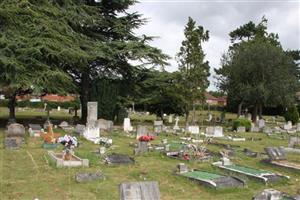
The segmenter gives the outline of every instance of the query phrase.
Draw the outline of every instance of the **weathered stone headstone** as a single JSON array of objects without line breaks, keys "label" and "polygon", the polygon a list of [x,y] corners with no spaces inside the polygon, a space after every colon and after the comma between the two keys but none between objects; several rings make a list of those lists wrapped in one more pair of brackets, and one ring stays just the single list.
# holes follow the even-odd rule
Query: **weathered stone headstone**
[{"label": "weathered stone headstone", "polygon": [[293,148],[296,146],[294,145],[300,144],[300,137],[291,137],[290,136],[289,141],[288,147]]},{"label": "weathered stone headstone", "polygon": [[246,131],[246,127],[242,126],[240,126],[237,128],[237,132],[240,133],[245,133]]},{"label": "weathered stone headstone", "polygon": [[8,128],[7,132],[6,132],[4,144],[6,149],[16,149],[20,147],[24,141],[25,133],[25,127],[21,124],[15,123],[13,123],[9,125]]},{"label": "weathered stone headstone", "polygon": [[113,121],[109,120],[102,119],[98,119],[96,122],[96,126],[100,128],[100,130],[111,131],[112,131],[113,127]]},{"label": "weathered stone headstone", "polygon": [[87,123],[92,122],[93,124],[96,120],[97,122],[98,116],[98,102],[88,102],[87,105],[87,113],[88,111],[87,118]]},{"label": "weathered stone headstone", "polygon": [[98,180],[102,180],[104,179],[104,175],[100,172],[95,172],[97,173],[77,173],[75,177],[76,181],[80,183],[84,182],[88,182]]},{"label": "weathered stone headstone", "polygon": [[250,120],[251,121],[252,120],[252,116],[251,113],[249,113],[246,115],[246,119]]},{"label": "weathered stone headstone", "polygon": [[200,134],[199,126],[189,126],[188,128],[188,132],[192,133],[190,134],[195,134],[196,135]]},{"label": "weathered stone headstone", "polygon": [[265,126],[263,129],[263,133],[270,134],[272,134],[272,129],[269,127]]},{"label": "weathered stone headstone", "polygon": [[137,132],[136,139],[140,138],[141,136],[148,135],[148,130],[146,126],[138,125],[137,128]]},{"label": "weathered stone headstone", "polygon": [[169,114],[168,123],[173,123],[173,117],[174,116],[170,115]]},{"label": "weathered stone headstone", "polygon": [[173,128],[175,130],[180,130],[179,126],[178,125],[179,119],[178,115],[175,119],[175,124]]},{"label": "weathered stone headstone", "polygon": [[293,122],[289,121],[285,124],[284,123],[283,129],[286,130],[291,130],[292,128],[292,123]]},{"label": "weathered stone headstone", "polygon": [[206,136],[211,137],[221,137],[225,136],[223,134],[223,127],[219,126],[214,126],[216,127],[208,126],[210,127],[206,127]]},{"label": "weathered stone headstone", "polygon": [[283,196],[281,192],[273,189],[265,189],[264,191],[254,197],[253,200],[279,200],[283,199]]},{"label": "weathered stone headstone", "polygon": [[121,183],[120,186],[120,200],[160,200],[160,194],[158,184],[157,182],[152,181],[150,182],[141,182]]},{"label": "weathered stone headstone", "polygon": [[258,124],[259,129],[263,129],[265,126],[265,120],[263,119],[259,119]]},{"label": "weathered stone headstone", "polygon": [[86,127],[83,133],[83,136],[88,140],[95,142],[99,141],[100,135],[100,131],[99,127],[96,126],[96,123],[98,114],[98,102],[88,102],[87,105],[87,112],[88,110],[87,119]]},{"label": "weathered stone headstone", "polygon": [[38,124],[29,124],[29,128],[28,133],[29,131],[30,136],[35,137],[39,137],[41,132],[43,132],[42,127]]},{"label": "weathered stone headstone", "polygon": [[178,166],[179,173],[184,173],[188,172],[188,169],[186,165],[184,164],[186,163],[179,163]]},{"label": "weathered stone headstone", "polygon": [[299,132],[300,132],[300,123],[297,123],[296,127],[296,131]]},{"label": "weathered stone headstone", "polygon": [[154,121],[154,132],[157,133],[161,133],[163,129],[163,121]]},{"label": "weathered stone headstone", "polygon": [[59,125],[59,127],[64,128],[69,126],[68,122],[64,121],[62,121]]},{"label": "weathered stone headstone", "polygon": [[85,128],[86,128],[85,125],[79,124],[77,124],[75,128],[75,132],[79,134],[79,135],[83,135]]},{"label": "weathered stone headstone", "polygon": [[148,151],[148,142],[143,141],[139,141],[138,144],[137,150],[136,148],[135,151],[135,155],[137,155],[141,153],[144,153]]},{"label": "weathered stone headstone", "polygon": [[133,131],[133,127],[131,125],[130,118],[124,118],[123,128],[125,132],[128,132]]},{"label": "weathered stone headstone", "polygon": [[265,150],[271,160],[283,160],[287,159],[285,157],[285,153],[284,148],[280,147],[276,148],[278,147],[269,147],[265,148]]}]

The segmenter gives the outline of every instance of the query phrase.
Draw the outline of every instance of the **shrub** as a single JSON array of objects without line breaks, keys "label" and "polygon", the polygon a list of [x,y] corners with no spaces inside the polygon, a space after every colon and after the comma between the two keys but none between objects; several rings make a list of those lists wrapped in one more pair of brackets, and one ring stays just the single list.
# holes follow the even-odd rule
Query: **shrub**
[{"label": "shrub", "polygon": [[247,119],[242,118],[238,118],[240,119],[237,119],[233,121],[233,130],[237,130],[238,127],[243,126],[245,127],[247,131],[249,131],[251,127],[251,121]]},{"label": "shrub", "polygon": [[299,113],[296,106],[291,106],[293,107],[288,108],[287,112],[284,115],[284,117],[286,121],[290,121],[294,124],[296,124],[299,120]]}]

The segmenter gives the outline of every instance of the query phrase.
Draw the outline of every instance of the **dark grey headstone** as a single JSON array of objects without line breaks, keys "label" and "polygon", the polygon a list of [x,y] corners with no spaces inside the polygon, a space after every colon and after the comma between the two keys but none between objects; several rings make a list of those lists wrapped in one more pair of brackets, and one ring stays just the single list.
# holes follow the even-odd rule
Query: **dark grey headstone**
[{"label": "dark grey headstone", "polygon": [[81,183],[82,182],[88,182],[97,180],[101,180],[105,178],[104,177],[102,173],[98,172],[94,173],[77,173],[75,177],[76,181]]},{"label": "dark grey headstone", "polygon": [[159,189],[158,184],[157,182],[152,181],[150,182],[138,182],[124,183],[120,184],[120,200],[160,200],[160,193]]},{"label": "dark grey headstone", "polygon": [[37,124],[29,124],[29,128],[30,128],[34,131],[41,131],[42,128],[41,125]]},{"label": "dark grey headstone", "polygon": [[113,154],[108,156],[107,155],[106,159],[105,159],[108,164],[130,164],[134,163],[134,159],[128,156],[129,155],[117,154]]}]

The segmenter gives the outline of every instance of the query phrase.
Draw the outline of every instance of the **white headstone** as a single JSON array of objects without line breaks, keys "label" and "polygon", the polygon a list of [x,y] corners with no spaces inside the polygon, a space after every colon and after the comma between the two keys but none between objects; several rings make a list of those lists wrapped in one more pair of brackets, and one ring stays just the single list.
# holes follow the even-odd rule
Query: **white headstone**
[{"label": "white headstone", "polygon": [[206,127],[206,136],[211,137],[221,137],[225,136],[223,134],[223,127],[219,126],[214,127],[210,126],[208,127]]},{"label": "white headstone", "polygon": [[283,128],[285,129],[283,130],[291,130],[292,128],[292,122],[290,121],[288,121],[286,125],[285,123]]},{"label": "white headstone", "polygon": [[88,111],[87,120],[88,123],[92,121],[95,122],[98,118],[98,102],[88,102],[87,105],[87,113]]},{"label": "white headstone", "polygon": [[170,115],[169,114],[168,123],[173,123],[173,117],[174,116]]},{"label": "white headstone", "polygon": [[188,128],[188,132],[190,132],[192,134],[199,134],[200,133],[199,126],[189,126]]},{"label": "white headstone", "polygon": [[61,107],[59,105],[57,108],[57,111],[60,111],[61,109]]},{"label": "white headstone", "polygon": [[175,124],[173,128],[175,130],[179,130],[180,129],[178,125],[179,119],[178,115],[175,119]]},{"label": "white headstone", "polygon": [[298,133],[299,131],[300,133],[300,123],[297,123],[296,129]]},{"label": "white headstone", "polygon": [[131,125],[130,118],[124,118],[123,128],[125,132],[128,132],[133,131],[133,127]]}]

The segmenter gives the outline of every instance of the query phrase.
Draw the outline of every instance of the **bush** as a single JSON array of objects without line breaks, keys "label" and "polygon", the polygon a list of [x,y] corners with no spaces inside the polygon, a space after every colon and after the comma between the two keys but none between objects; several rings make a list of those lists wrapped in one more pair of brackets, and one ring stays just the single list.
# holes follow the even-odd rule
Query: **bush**
[{"label": "bush", "polygon": [[284,115],[284,117],[286,121],[290,121],[294,124],[296,124],[299,120],[299,113],[296,106],[291,106],[293,107],[288,108],[288,110]]},{"label": "bush", "polygon": [[233,121],[233,130],[237,130],[238,127],[244,126],[248,132],[251,128],[251,121],[247,119],[241,118],[239,119],[237,119]]}]

